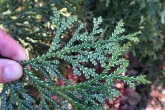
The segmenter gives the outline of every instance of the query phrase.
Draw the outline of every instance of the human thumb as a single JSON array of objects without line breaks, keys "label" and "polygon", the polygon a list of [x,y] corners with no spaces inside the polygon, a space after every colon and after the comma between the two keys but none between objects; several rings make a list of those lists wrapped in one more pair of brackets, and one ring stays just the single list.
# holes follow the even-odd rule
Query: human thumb
[{"label": "human thumb", "polygon": [[6,59],[0,59],[0,83],[3,83],[13,81],[19,79],[22,75],[23,71],[22,73],[22,68],[20,64],[17,62],[12,60]]}]

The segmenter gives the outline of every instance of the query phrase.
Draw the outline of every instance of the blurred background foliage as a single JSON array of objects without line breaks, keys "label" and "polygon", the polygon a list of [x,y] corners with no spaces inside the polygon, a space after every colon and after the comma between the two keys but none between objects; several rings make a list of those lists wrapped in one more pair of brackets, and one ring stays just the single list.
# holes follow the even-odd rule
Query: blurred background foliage
[{"label": "blurred background foliage", "polygon": [[[108,35],[113,31],[115,25],[118,21],[122,19],[125,23],[126,33],[132,33],[137,31],[141,31],[143,33],[139,36],[140,42],[136,45],[134,45],[129,53],[124,56],[130,60],[130,64],[129,71],[126,73],[130,75],[146,74],[151,81],[159,85],[165,85],[165,51],[165,43],[164,45],[165,37],[165,0],[0,0],[0,24],[20,43],[29,51],[29,57],[31,58],[36,56],[46,51],[47,50],[54,35],[54,31],[55,26],[52,25],[50,18],[52,15],[52,8],[55,7],[59,9],[67,8],[67,10],[62,10],[64,14],[74,15],[78,16],[80,20],[87,23],[86,29],[91,32],[92,26],[92,21],[93,17],[97,17],[102,16],[103,18],[103,24],[102,24],[105,29],[105,34]],[[70,33],[64,33],[69,37],[70,37]],[[146,90],[151,87],[144,87],[146,92]],[[62,42],[66,42],[65,38]],[[68,30],[71,32],[73,30]]]}]

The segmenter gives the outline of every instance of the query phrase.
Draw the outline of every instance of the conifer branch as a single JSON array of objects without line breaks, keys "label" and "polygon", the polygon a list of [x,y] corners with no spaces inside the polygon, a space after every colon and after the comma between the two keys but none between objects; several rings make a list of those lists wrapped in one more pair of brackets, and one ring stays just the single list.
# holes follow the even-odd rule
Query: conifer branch
[{"label": "conifer branch", "polygon": [[[64,17],[59,13],[57,9],[54,9],[54,16],[51,17],[53,25],[55,25],[55,35],[49,48],[47,52],[41,55],[24,62],[19,63],[24,67],[24,77],[18,81],[12,83],[8,83],[4,85],[3,92],[1,93],[2,103],[1,110],[12,109],[41,109],[39,110],[47,109],[45,110],[54,109],[61,109],[68,110],[70,103],[74,109],[94,109],[103,108],[104,98],[111,99],[120,94],[114,87],[113,80],[119,80],[123,81],[133,87],[135,82],[146,84],[151,83],[146,80],[144,76],[131,77],[125,76],[121,76],[121,72],[125,72],[128,65],[128,61],[122,58],[121,56],[126,50],[130,48],[132,42],[138,42],[137,36],[139,32],[131,34],[125,35],[121,35],[124,31],[124,24],[121,19],[117,25],[116,28],[111,36],[106,39],[99,39],[98,36],[102,36],[103,30],[100,26],[102,22],[102,17],[94,18],[93,21],[94,26],[92,32],[87,32],[84,28],[85,24],[77,22],[77,17]],[[73,69],[74,75],[81,76],[85,76],[86,81],[74,84],[72,84],[61,74],[60,67],[66,62]],[[72,34],[72,36],[68,42],[64,45],[61,44],[62,40],[61,36],[69,29],[73,29],[76,28],[76,29]],[[95,68],[98,64],[104,70],[100,73],[98,73]],[[56,84],[60,80],[64,81],[64,85],[60,86]],[[27,70],[25,67],[28,65],[31,66],[32,70]],[[38,96],[31,94],[32,91],[38,94]],[[28,91],[29,87],[35,89],[31,91]],[[109,73],[110,69],[113,72]],[[112,68],[116,68],[113,71]],[[101,82],[102,79],[105,82]],[[55,96],[55,99],[51,98]],[[78,24],[78,27],[75,25]]]}]

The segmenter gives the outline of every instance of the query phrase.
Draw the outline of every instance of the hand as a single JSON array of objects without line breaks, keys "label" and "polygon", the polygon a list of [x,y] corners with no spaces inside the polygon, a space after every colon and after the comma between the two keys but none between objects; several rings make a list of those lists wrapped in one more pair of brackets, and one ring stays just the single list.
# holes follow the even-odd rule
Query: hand
[{"label": "hand", "polygon": [[27,59],[27,57],[25,51],[16,41],[0,28],[0,55],[10,59],[0,58],[0,83],[3,83],[13,81],[19,79],[22,75],[22,69],[21,65],[17,62],[16,61],[28,60]]}]

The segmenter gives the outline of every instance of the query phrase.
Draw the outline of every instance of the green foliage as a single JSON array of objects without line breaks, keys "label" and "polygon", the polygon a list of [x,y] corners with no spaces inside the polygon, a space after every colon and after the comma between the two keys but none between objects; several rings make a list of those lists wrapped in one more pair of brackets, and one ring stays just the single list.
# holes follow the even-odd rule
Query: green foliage
[{"label": "green foliage", "polygon": [[138,74],[146,74],[148,79],[155,82],[155,79],[159,80],[159,84],[165,83],[164,82],[164,78],[165,78],[162,71],[162,66],[164,65],[165,61],[164,53],[165,51],[165,35],[165,1],[163,0],[84,0],[81,10],[84,14],[84,16],[82,16],[82,19],[85,19],[88,24],[88,28],[92,28],[91,22],[93,17],[103,16],[103,22],[102,26],[107,28],[106,29],[105,34],[110,35],[114,28],[116,23],[122,18],[125,23],[125,25],[126,33],[130,33],[138,31],[141,31],[142,33],[139,37],[140,43],[139,41],[138,45],[132,45],[129,58],[130,62],[138,61],[134,64],[130,65],[129,70],[134,69],[138,71],[137,75]]},{"label": "green foliage", "polygon": [[2,0],[0,0],[0,3],[4,1]]},{"label": "green foliage", "polygon": [[[91,32],[88,32],[85,28],[86,24],[79,21],[77,21],[77,17],[73,16],[67,17],[62,16],[58,10],[54,9],[53,14],[54,16],[51,17],[51,25],[54,26],[55,34],[49,47],[46,52],[39,56],[33,58],[28,61],[20,62],[23,67],[24,75],[19,81],[4,84],[3,90],[1,94],[1,110],[15,109],[22,110],[26,109],[53,110],[55,109],[68,110],[70,104],[77,110],[84,109],[82,110],[94,109],[102,109],[105,98],[111,99],[120,94],[114,87],[114,80],[118,80],[123,81],[127,84],[134,88],[134,82],[147,84],[151,82],[146,80],[144,76],[130,77],[121,75],[122,72],[126,72],[126,69],[128,65],[128,61],[124,59],[121,55],[130,47],[132,42],[138,42],[137,36],[139,32],[131,34],[126,35],[122,35],[124,31],[123,27],[124,25],[122,20],[118,23],[111,36],[107,36],[106,38],[103,38],[104,34],[104,30],[100,27],[102,23],[102,19],[101,17],[93,19],[93,27]],[[65,65],[70,66],[74,72],[75,75],[82,76],[86,76],[86,81],[79,83],[75,84],[71,84],[62,74],[60,67]],[[62,36],[67,37],[66,34],[70,29],[74,30],[71,34],[70,39],[64,43],[63,40],[64,40]],[[95,68],[98,64],[104,70],[100,73],[98,73]],[[59,80],[64,81],[64,86],[59,86],[55,83]],[[26,67],[27,65],[31,66],[32,70],[27,70]],[[31,94],[35,91],[36,95]]]},{"label": "green foliage", "polygon": [[[83,2],[82,11],[85,13],[93,12],[93,16],[102,16],[104,20],[103,24],[105,28],[108,24],[107,33],[108,34],[109,34],[114,30],[112,30],[116,23],[117,22],[121,19],[125,22],[126,30],[127,33],[131,33],[140,30],[142,33],[139,38],[140,38],[140,43],[132,48],[132,52],[137,56],[143,59],[143,60],[148,57],[151,58],[148,60],[159,59],[160,54],[159,51],[162,51],[164,42],[163,38],[161,36],[162,32],[164,29],[164,25],[163,25],[165,17],[164,16],[164,1],[160,0],[90,0],[86,0]],[[88,16],[86,16],[86,19],[88,19]]]}]

